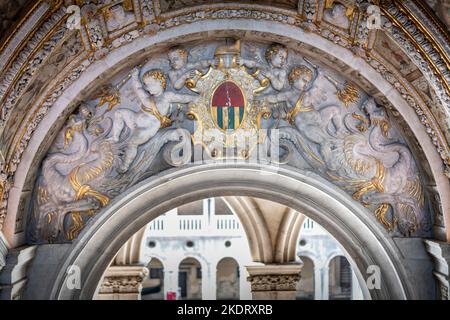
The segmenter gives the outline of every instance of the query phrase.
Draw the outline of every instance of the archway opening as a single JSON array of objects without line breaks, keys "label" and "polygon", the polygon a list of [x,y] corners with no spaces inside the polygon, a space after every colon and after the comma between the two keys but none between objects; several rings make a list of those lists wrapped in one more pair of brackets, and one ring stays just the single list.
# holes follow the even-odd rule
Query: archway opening
[{"label": "archway opening", "polygon": [[347,259],[343,256],[336,256],[330,261],[329,266],[329,300],[350,300],[352,296],[352,272],[350,264]]},{"label": "archway opening", "polygon": [[[91,299],[95,292],[103,274],[119,250],[132,235],[158,216],[183,204],[204,198],[220,196],[236,196],[257,197],[287,206],[297,212],[304,212],[327,230],[342,246],[350,257],[359,282],[365,283],[367,268],[372,265],[378,265],[383,276],[383,285],[378,289],[369,290],[362,287],[364,298],[375,299],[404,299],[411,295],[410,288],[405,285],[407,276],[397,248],[384,230],[377,225],[375,217],[371,216],[363,206],[355,202],[345,193],[332,187],[318,175],[291,169],[287,166],[274,167],[258,164],[236,162],[219,164],[215,163],[169,170],[162,175],[155,176],[130,189],[128,193],[115,199],[105,210],[93,218],[88,228],[84,229],[76,241],[59,252],[62,263],[53,267],[51,285],[45,290],[38,293],[64,299]],[[68,290],[66,283],[69,279],[66,271],[69,266],[75,264],[88,271],[82,274],[81,290]],[[49,265],[36,265],[36,272],[48,273]],[[268,253],[255,248],[260,257],[267,259]],[[279,257],[288,256],[294,247],[293,245],[288,253],[278,252]],[[257,232],[252,235],[257,239],[267,239]],[[248,204],[241,207],[248,209]]]},{"label": "archway opening", "polygon": [[[141,291],[141,296],[143,300],[160,300],[164,299],[164,267],[160,260],[156,258],[152,258],[150,262],[148,263],[147,267],[149,271],[148,277],[144,279],[143,284],[142,293]],[[152,243],[149,243],[149,247],[153,245]]]},{"label": "archway opening", "polygon": [[302,277],[301,281],[297,284],[297,291],[296,300],[315,300],[315,286],[314,269],[315,267],[313,261],[309,258],[304,256],[300,256],[303,263],[302,273]]},{"label": "archway opening", "polygon": [[155,257],[163,261],[166,268],[164,274],[165,284],[164,293],[159,299],[182,299],[187,297],[181,295],[188,291],[190,282],[185,279],[188,274],[179,275],[179,266],[186,257],[194,257],[201,263],[202,269],[201,275],[202,299],[239,299],[243,290],[242,297],[247,298],[251,297],[249,286],[240,286],[240,281],[245,281],[238,276],[245,271],[245,265],[249,265],[252,260],[247,238],[239,219],[232,211],[222,198],[209,198],[184,204],[161,215],[149,223],[142,231],[140,239],[139,263]]},{"label": "archway opening", "polygon": [[180,262],[178,276],[178,285],[179,291],[177,294],[180,300],[200,300],[202,297],[202,270],[200,262],[194,258],[187,258]]},{"label": "archway opening", "polygon": [[[141,39],[129,39],[124,44],[117,40],[111,45],[110,41],[99,41],[97,34],[81,33],[63,34],[66,30],[61,30],[61,39],[67,42],[61,46],[55,37],[55,45],[49,47],[44,42],[53,39],[54,32],[60,28],[49,29],[49,33],[42,33],[44,19],[32,28],[36,35],[48,34],[36,48],[47,49],[44,59],[33,59],[41,55],[40,49],[33,50],[21,63],[23,67],[19,67],[12,59],[5,63],[17,72],[14,76],[4,78],[12,79],[12,82],[6,84],[4,100],[5,108],[5,126],[3,139],[7,144],[2,152],[5,152],[4,163],[7,174],[1,180],[1,191],[3,199],[2,217],[7,213],[6,228],[4,228],[7,241],[17,248],[24,244],[25,216],[21,214],[27,211],[27,206],[34,200],[33,195],[40,193],[44,202],[37,228],[31,226],[29,230],[47,230],[46,227],[58,229],[43,233],[43,238],[35,238],[26,244],[41,244],[43,240],[50,243],[58,243],[62,245],[50,246],[61,257],[61,264],[53,267],[56,275],[46,277],[49,280],[42,294],[46,297],[70,297],[86,298],[93,295],[92,283],[96,283],[106,266],[120,247],[130,236],[165,210],[202,197],[225,196],[237,196],[237,195],[253,196],[281,202],[295,209],[310,214],[311,217],[321,223],[348,250],[349,262],[361,282],[370,266],[381,266],[381,274],[383,274],[383,288],[378,291],[365,290],[364,295],[378,298],[416,298],[421,296],[435,296],[432,285],[428,285],[426,290],[418,289],[417,279],[432,278],[431,270],[424,277],[423,266],[428,267],[430,258],[421,257],[423,265],[409,261],[419,250],[419,254],[426,252],[421,248],[423,238],[447,239],[449,234],[442,218],[448,218],[449,205],[444,200],[449,197],[448,170],[446,134],[442,134],[439,125],[442,124],[443,132],[448,124],[441,123],[439,115],[446,114],[439,111],[439,105],[429,109],[428,97],[442,104],[447,97],[446,93],[443,95],[433,76],[428,77],[428,70],[421,60],[417,58],[416,52],[411,52],[408,43],[403,43],[403,37],[395,33],[399,30],[387,26],[383,30],[369,32],[377,32],[377,36],[367,36],[358,32],[358,28],[351,28],[353,35],[345,39],[336,36],[333,29],[344,26],[346,30],[349,24],[331,20],[328,14],[330,13],[330,8],[318,7],[316,11],[324,9],[323,12],[316,12],[316,21],[307,26],[315,28],[304,30],[305,24],[302,18],[307,16],[305,7],[298,2],[298,12],[295,10],[283,17],[286,13],[275,10],[275,14],[272,12],[275,8],[254,7],[256,13],[260,10],[259,20],[239,15],[243,12],[239,10],[232,13],[234,23],[230,24],[226,13],[219,19],[209,16],[210,11],[206,16],[195,8],[188,9],[194,17],[198,11],[198,22],[190,20],[177,22],[175,27],[168,25],[164,19],[155,19],[157,25],[159,21],[165,22],[157,28],[164,26],[155,33],[154,30],[140,29],[145,23],[137,23],[139,30],[132,29],[134,36]],[[272,177],[274,181],[269,182],[278,188],[278,195],[270,185],[260,181],[256,184],[246,184],[240,177],[233,177],[235,181],[228,181],[222,177],[216,180],[225,184],[217,188],[214,185],[209,185],[209,190],[198,187],[195,183],[185,183],[184,187],[192,188],[185,197],[174,189],[174,203],[170,203],[171,199],[165,198],[165,195],[154,196],[158,193],[158,188],[164,189],[164,192],[171,189],[170,181],[173,177],[166,176],[167,166],[153,167],[135,182],[143,183],[140,186],[130,185],[131,193],[140,190],[152,199],[149,201],[152,204],[136,205],[133,198],[127,210],[131,208],[130,213],[121,211],[126,205],[123,205],[123,201],[127,202],[129,199],[128,187],[125,193],[115,190],[112,193],[110,181],[101,181],[102,183],[97,184],[87,180],[95,179],[100,169],[93,166],[90,172],[85,165],[85,171],[71,165],[61,170],[61,164],[55,164],[54,170],[49,170],[57,175],[45,175],[44,178],[50,178],[42,186],[50,188],[35,189],[43,192],[31,191],[36,176],[39,176],[39,164],[47,150],[56,150],[49,145],[62,123],[76,107],[76,101],[82,100],[95,110],[106,110],[106,104],[95,102],[94,92],[104,84],[102,78],[116,89],[116,85],[123,84],[122,79],[131,70],[131,66],[142,65],[145,59],[163,59],[163,62],[152,60],[151,65],[162,69],[162,73],[153,73],[156,78],[159,74],[160,85],[165,89],[166,84],[163,75],[172,71],[170,61],[163,57],[166,49],[176,43],[177,45],[186,45],[187,51],[180,50],[189,62],[199,62],[204,58],[216,57],[216,53],[236,53],[238,50],[243,59],[253,59],[252,63],[242,63],[249,68],[247,78],[254,77],[255,86],[264,83],[255,77],[260,73],[255,70],[250,70],[255,62],[262,62],[262,68],[271,67],[271,72],[283,63],[273,63],[272,58],[277,56],[271,54],[281,47],[269,43],[275,41],[287,46],[282,51],[281,60],[289,63],[284,68],[290,72],[316,69],[324,72],[320,74],[328,76],[319,81],[337,87],[334,90],[324,90],[334,97],[326,101],[327,104],[332,100],[336,103],[337,101],[348,116],[346,119],[354,122],[348,129],[353,129],[353,141],[346,139],[348,147],[358,144],[368,136],[373,136],[374,130],[378,130],[378,137],[394,138],[392,128],[400,132],[400,139],[395,147],[401,147],[402,159],[406,161],[397,165],[404,169],[397,171],[391,163],[396,161],[396,156],[386,156],[387,152],[380,152],[371,169],[376,171],[374,180],[372,174],[367,177],[364,172],[367,168],[355,158],[348,163],[358,175],[368,179],[355,180],[358,189],[347,192],[353,199],[368,207],[372,204],[369,200],[380,200],[382,202],[372,203],[373,208],[365,212],[363,207],[351,203],[351,198],[330,191],[332,187],[323,181],[316,185],[307,179],[312,171],[315,174],[321,173],[326,180],[328,176],[337,181],[341,180],[344,189],[353,185],[344,176],[336,176],[330,168],[336,168],[334,160],[345,153],[335,149],[337,143],[327,144],[316,149],[315,137],[308,136],[316,125],[310,126],[309,129],[301,126],[310,120],[315,123],[314,117],[303,118],[304,113],[323,109],[318,104],[316,110],[301,110],[296,128],[287,126],[303,136],[307,136],[312,147],[312,153],[303,147],[304,151],[300,157],[294,157],[294,162],[287,162],[287,166],[292,166],[289,170],[302,172],[293,179],[300,183],[306,181],[306,186],[317,187],[323,199],[300,188],[298,191],[298,186],[287,187],[284,184],[287,180],[276,181],[279,177],[276,175]],[[49,66],[56,56],[65,56],[58,48],[72,48],[69,40],[81,40],[80,44],[93,44],[98,42],[98,46],[84,46],[84,49],[97,51],[93,56],[93,52],[87,52],[89,60],[84,60],[84,55],[76,55],[80,58],[69,65],[60,64],[61,69],[56,68],[48,87],[41,77],[45,77]],[[104,128],[100,126],[89,132],[81,132],[89,127],[77,122],[60,132],[63,138],[60,145],[64,156],[69,156],[77,145],[73,136],[77,133],[79,138],[87,133],[90,139],[88,150],[98,150],[91,142],[98,141],[97,138]],[[87,285],[79,291],[68,293],[65,286],[67,267],[81,266],[89,271],[83,275],[83,283]],[[272,253],[260,248],[253,248],[252,252],[262,264],[270,261],[289,261],[294,250],[288,244],[280,247],[289,247],[287,250],[276,250]],[[413,201],[399,202],[399,192],[391,189],[413,167],[401,165],[408,162],[408,157],[413,156],[418,165],[406,183],[403,186],[408,199]],[[119,99],[136,111],[140,104],[130,105],[125,97],[126,86],[123,92],[117,91],[118,96],[110,95],[108,109],[113,110],[110,115],[119,109],[122,114],[124,107],[119,105],[113,108]],[[343,133],[337,125],[341,121],[335,118],[331,122],[318,120],[318,124],[326,125],[326,130],[323,132],[327,137],[328,142],[333,141],[335,136]],[[363,90],[358,92],[361,98],[367,95],[378,100],[375,102],[382,105],[384,111],[376,108],[374,104],[363,105],[354,101],[358,95],[350,82],[361,83]],[[118,173],[128,170],[134,150],[133,148],[115,154],[117,160],[122,164],[116,168]],[[25,30],[19,32],[23,36],[23,41],[13,41],[22,47],[9,51],[5,57],[13,58],[22,57],[18,52],[29,47],[24,44],[29,39],[37,40]],[[239,36],[234,47],[217,46],[211,42],[202,48],[194,48],[195,42],[217,41],[222,43],[225,38]],[[266,244],[269,242],[275,247],[284,242],[290,243],[288,239],[269,238],[256,232],[251,235]],[[396,25],[398,21],[401,24],[417,15],[421,10],[408,13],[401,20],[396,17],[387,19]],[[86,113],[87,109],[79,114],[72,114],[69,118],[74,121],[85,121],[92,116]],[[290,111],[300,111],[299,95],[291,101],[282,101],[292,108]],[[219,125],[223,130],[226,126],[237,128],[239,121],[243,120],[240,115],[232,118],[235,120]],[[358,5],[358,10],[352,10],[356,22],[361,23],[364,30],[365,19],[361,20],[359,14],[366,10]],[[107,20],[104,37],[110,39],[109,32],[121,28]],[[75,243],[63,245],[61,241],[70,241],[77,237],[84,224],[92,230],[86,230]],[[62,191],[60,199],[48,207],[45,199],[49,193],[51,198]],[[171,78],[169,84],[169,93],[179,89],[188,83],[182,80],[179,88]],[[277,79],[270,79],[271,90],[280,91],[281,86]],[[99,22],[94,16],[83,22],[87,29]],[[55,15],[61,3],[52,7],[52,12],[45,15],[52,18],[62,18]],[[347,287],[350,281],[353,287],[356,281],[339,279],[339,287]],[[423,51],[422,45],[414,42],[427,60],[433,53]],[[337,68],[330,69],[343,74],[343,78],[327,71],[327,67],[331,64]],[[236,109],[229,109],[230,114],[240,114],[241,105],[233,105]],[[286,114],[286,117],[278,115],[278,118],[291,122],[294,112]],[[330,266],[335,272],[348,267],[341,267],[333,261]],[[371,189],[374,193],[385,193],[381,198],[366,194]],[[303,166],[302,159],[313,164],[313,170]],[[255,59],[249,54],[258,50],[260,54],[260,59]],[[37,65],[32,64],[32,70],[25,67],[30,61],[38,61]],[[400,67],[397,64],[392,68],[389,66],[391,60],[400,61]],[[41,260],[32,261],[39,265],[45,258],[40,252],[38,256]],[[387,118],[394,116],[402,119],[388,123]],[[152,181],[143,181],[150,176],[162,173]],[[367,50],[366,55],[356,54],[355,49]],[[84,160],[92,160],[91,153],[77,164],[85,164]],[[109,139],[114,148],[118,147],[117,139]],[[406,219],[399,221],[395,217],[395,211]],[[186,241],[186,247],[195,247],[194,241]],[[420,159],[425,159],[430,162],[422,168]],[[142,186],[157,181],[149,189],[141,188]],[[436,219],[432,218],[433,210],[429,210],[433,206],[436,207]],[[55,177],[61,178],[61,182],[65,181],[65,189],[63,183],[55,183]],[[416,217],[426,217],[422,223],[417,223]],[[104,166],[108,167],[111,160],[106,156]],[[276,24],[272,20],[277,14],[281,14]],[[162,128],[170,119],[161,119]],[[427,24],[420,29],[426,31],[432,24]],[[81,201],[86,207],[77,205],[73,201]],[[334,7],[344,7],[342,4],[327,4]],[[400,228],[393,232],[384,232],[383,228],[389,230]],[[436,91],[429,97],[425,91]],[[64,210],[59,205],[70,203]],[[391,52],[390,57],[378,53]],[[47,250],[45,246],[39,246],[39,251]],[[25,28],[29,23],[23,23],[18,27]],[[189,173],[194,166],[189,166],[185,172]],[[100,253],[98,262],[93,253]],[[227,60],[233,64],[241,59]],[[131,147],[133,143],[124,143],[123,146]],[[393,144],[377,144],[379,146],[393,146]],[[157,154],[157,152],[148,152],[149,149],[144,148],[148,154]],[[344,173],[348,170],[339,167],[338,170]],[[98,217],[92,221],[90,219],[95,213]],[[67,220],[62,213],[68,210]],[[398,238],[398,231],[406,237]],[[114,4],[115,11],[122,5]],[[288,214],[286,220],[293,219],[291,214]],[[186,221],[185,228],[193,227]],[[68,173],[72,173],[71,179],[66,179]],[[53,218],[63,216],[60,222]],[[370,218],[374,213],[378,221]],[[419,118],[410,110],[416,110]],[[232,8],[224,7],[225,13]],[[41,273],[46,271],[45,262]],[[35,74],[30,78],[21,76]],[[18,81],[24,86],[16,87]],[[114,205],[106,206],[108,200]],[[195,55],[201,50],[204,55]],[[436,197],[436,200],[431,202],[427,200]],[[412,155],[408,155],[407,144]],[[126,14],[133,20],[133,14]],[[417,216],[411,210],[417,209]],[[335,43],[328,41],[334,37]],[[405,208],[405,203],[413,203]],[[114,199],[119,194],[123,193],[118,199]],[[98,38],[93,42],[91,36]],[[437,221],[433,227],[430,222]],[[330,193],[334,194],[329,198],[326,197]],[[243,40],[241,52],[240,40]],[[140,70],[144,73],[147,71],[145,68]],[[139,199],[139,195],[130,195]],[[331,204],[322,204],[330,200]],[[104,210],[100,210],[97,201]],[[63,230],[66,234],[57,234]],[[423,231],[414,236],[414,232]],[[187,53],[194,53],[189,58]],[[340,296],[333,291],[333,296]],[[401,31],[408,35],[406,29]],[[330,167],[328,159],[333,162]],[[353,111],[364,111],[356,114]],[[309,161],[302,156],[310,157]],[[443,210],[444,215],[437,213]],[[322,54],[330,51],[330,55]],[[150,161],[142,161],[142,163],[150,163]],[[264,14],[269,9],[270,14]],[[328,165],[324,168],[322,162]],[[155,121],[155,128],[159,126]],[[14,180],[13,186],[9,182]],[[4,235],[0,235],[1,242]],[[26,15],[27,18],[35,15]],[[267,56],[262,53],[266,50]],[[42,91],[33,91],[37,88]],[[24,118],[24,121],[15,121]],[[350,151],[344,154],[351,155]],[[317,153],[323,156],[316,157]],[[115,240],[111,235],[117,236]],[[138,5],[133,9],[138,10]],[[144,121],[149,126],[149,121]],[[61,171],[66,171],[60,176]],[[172,192],[167,192],[172,197]],[[199,228],[195,223],[194,228]],[[343,20],[349,20],[343,16]],[[322,24],[321,16],[325,24]],[[329,109],[331,116],[333,111]],[[407,130],[404,135],[401,132]],[[427,292],[422,295],[419,292]],[[79,80],[78,76],[83,73]],[[281,77],[288,80],[286,76]],[[397,44],[400,48],[394,47]],[[257,117],[254,120],[261,120]],[[390,200],[384,197],[389,196]],[[91,242],[98,242],[98,245]]]},{"label": "archway opening", "polygon": [[239,288],[240,276],[239,264],[235,259],[231,258],[223,258],[217,265],[216,288],[216,300],[239,300]]},{"label": "archway opening", "polygon": [[[328,277],[328,265],[331,258],[337,254],[347,254],[336,240],[330,235],[316,222],[284,205],[259,198],[228,196],[204,199],[184,204],[159,216],[127,241],[140,243],[139,262],[151,261],[147,266],[149,275],[143,281],[141,299],[175,299],[184,300],[201,299],[234,300],[251,298],[253,294],[250,286],[255,284],[248,277],[253,267],[264,265],[275,265],[275,270],[291,263],[301,265],[300,279],[296,284],[295,299],[352,299],[354,295],[344,296],[333,289],[328,290],[328,279],[335,281],[337,271]],[[110,268],[115,268],[116,258]],[[357,296],[363,296],[360,288]],[[124,273],[128,266],[122,265]],[[123,248],[133,248],[125,244]]]}]

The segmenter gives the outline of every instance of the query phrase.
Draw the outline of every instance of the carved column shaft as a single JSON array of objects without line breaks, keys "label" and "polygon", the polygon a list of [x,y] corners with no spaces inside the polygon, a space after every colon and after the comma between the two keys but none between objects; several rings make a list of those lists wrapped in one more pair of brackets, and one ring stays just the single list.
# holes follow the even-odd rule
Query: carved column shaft
[{"label": "carved column shaft", "polygon": [[149,272],[147,268],[142,266],[123,265],[125,266],[110,266],[105,273],[104,279],[97,296],[97,300],[140,300],[141,298],[142,282]]},{"label": "carved column shaft", "polygon": [[438,291],[437,294],[437,298],[444,300],[449,300],[450,292],[450,243],[443,242],[430,240],[424,240],[427,251],[433,259],[434,267],[433,274],[435,277]]},{"label": "carved column shaft", "polygon": [[5,241],[3,235],[0,231],[0,272],[6,264],[6,257],[8,252],[8,248],[6,244],[6,239]]},{"label": "carved column shaft", "polygon": [[247,266],[247,270],[249,274],[247,280],[251,283],[252,298],[256,300],[294,300],[296,295],[296,288],[297,284],[300,280],[300,275],[303,264],[272,264],[274,265],[254,266]]}]

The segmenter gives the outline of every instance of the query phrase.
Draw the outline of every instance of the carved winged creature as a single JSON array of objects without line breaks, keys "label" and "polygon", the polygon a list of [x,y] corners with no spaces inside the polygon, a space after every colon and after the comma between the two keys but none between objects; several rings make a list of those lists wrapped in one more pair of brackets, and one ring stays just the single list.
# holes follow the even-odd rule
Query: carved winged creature
[{"label": "carved winged creature", "polygon": [[110,199],[148,175],[147,171],[163,147],[167,146],[162,154],[166,163],[170,165],[184,164],[191,154],[186,151],[178,160],[168,155],[179,154],[178,150],[191,150],[182,147],[190,141],[190,134],[186,129],[168,128],[171,124],[169,117],[170,103],[188,103],[196,100],[196,96],[176,94],[171,92],[165,92],[166,78],[160,70],[150,70],[143,74],[142,82],[139,78],[139,70],[135,69],[131,76],[131,86],[140,103],[136,111],[120,106],[107,111],[100,116],[92,117],[93,111],[88,105],[82,104],[77,115],[71,116],[47,157],[43,162],[42,171],[37,181],[31,225],[35,225],[34,233],[29,235],[32,242],[50,242],[72,240],[79,232],[87,219],[100,208],[108,204]]},{"label": "carved winged creature", "polygon": [[293,68],[289,75],[290,89],[264,97],[272,106],[283,100],[290,108],[285,120],[292,125],[280,127],[280,137],[295,146],[296,151],[305,159],[307,165],[350,192],[354,199],[373,209],[377,218],[387,230],[393,231],[397,225],[399,231],[405,235],[411,235],[428,222],[424,221],[424,196],[416,165],[407,146],[398,140],[396,133],[392,131],[386,112],[377,106],[373,98],[369,98],[362,102],[352,88],[337,86],[335,81],[328,76],[306,66],[302,65]]}]

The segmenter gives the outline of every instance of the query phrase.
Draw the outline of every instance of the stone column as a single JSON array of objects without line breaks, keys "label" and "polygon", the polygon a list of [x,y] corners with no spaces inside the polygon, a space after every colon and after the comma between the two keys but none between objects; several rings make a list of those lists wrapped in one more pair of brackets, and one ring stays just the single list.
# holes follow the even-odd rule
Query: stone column
[{"label": "stone column", "polygon": [[430,256],[432,257],[434,266],[433,274],[436,280],[437,288],[437,298],[444,300],[449,300],[450,292],[450,243],[443,242],[432,240],[424,240],[426,249]]},{"label": "stone column", "polygon": [[251,283],[252,297],[255,300],[294,300],[296,296],[296,286],[300,279],[301,270],[303,265],[301,264],[267,264],[269,265],[255,266],[247,266],[247,270],[249,274],[247,280]]},{"label": "stone column", "polygon": [[240,292],[239,296],[240,300],[251,300],[251,287],[245,276],[246,272],[246,270],[244,266],[240,266],[239,269],[239,276],[240,274],[239,281],[239,288]]},{"label": "stone column", "polygon": [[321,268],[314,266],[314,299],[317,300],[322,300],[322,285]]},{"label": "stone column", "polygon": [[206,269],[202,264],[202,290],[202,300],[216,300],[216,291],[217,271],[215,266],[218,264],[208,264]]},{"label": "stone column", "polygon": [[322,300],[329,300],[329,268],[330,267],[326,266],[321,269],[322,277]]},{"label": "stone column", "polygon": [[98,300],[140,300],[141,298],[142,282],[149,272],[147,268],[143,266],[130,265],[116,266],[113,265],[109,267],[105,273],[104,278],[97,297]]}]

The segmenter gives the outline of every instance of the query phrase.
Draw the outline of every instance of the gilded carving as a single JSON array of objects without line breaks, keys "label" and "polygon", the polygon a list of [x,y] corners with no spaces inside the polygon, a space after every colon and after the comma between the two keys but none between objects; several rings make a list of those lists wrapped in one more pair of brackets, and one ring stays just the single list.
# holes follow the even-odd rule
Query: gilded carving
[{"label": "gilded carving", "polygon": [[[241,17],[259,19],[266,19],[270,21],[281,21],[284,23],[297,26],[301,26],[303,21],[296,20],[295,16],[284,15],[278,12],[272,13],[257,12],[257,10],[212,10],[207,12],[189,13],[185,18],[182,16],[172,18],[166,21],[161,21],[161,25],[152,24],[154,28],[166,28],[195,20],[215,18],[213,19],[228,18],[233,19]],[[37,126],[40,120],[45,116],[55,99],[67,85],[85,69],[93,60],[87,62],[82,66],[74,66],[77,68],[68,76],[73,78],[59,82],[65,84],[55,86],[55,90],[33,117],[30,121],[26,123],[20,132],[21,134],[16,145],[11,147],[11,155],[9,161],[8,179],[12,179],[16,168],[21,159],[21,156],[34,130]],[[426,74],[428,81],[433,84],[441,103],[448,102],[448,97],[445,93],[445,89],[436,80],[440,75],[444,75],[441,79],[445,78],[445,69],[440,61],[436,62],[434,68],[438,75],[435,75],[430,68],[427,68],[427,62],[417,54],[417,48],[414,44],[415,39],[405,39],[401,33],[406,31],[406,29],[390,28],[385,28],[389,33],[393,35],[397,43],[404,47],[420,66],[422,71]],[[408,90],[403,83],[395,82],[397,90],[404,96],[416,112],[419,118],[424,125],[429,136],[432,142],[436,147],[448,169],[448,147],[445,139],[440,134],[440,130],[427,113],[423,104],[412,95],[403,93]],[[300,1],[305,14],[301,19],[306,16],[310,17],[312,22],[316,17],[317,13],[316,1]],[[361,120],[362,115],[356,113],[354,119],[360,118],[358,124],[355,126],[360,133],[370,132],[371,125],[367,123],[367,119]],[[316,31],[349,49],[351,44],[337,40],[336,34],[324,29],[320,29]],[[392,20],[396,19],[404,23],[408,18],[408,12],[402,12],[403,18],[395,12],[388,17]],[[93,43],[97,43],[99,47],[103,47],[104,44],[100,42],[103,30],[99,30],[98,34],[91,32]],[[13,105],[4,104],[2,107],[2,120],[7,119]],[[152,17],[154,8],[152,8],[152,4],[147,1],[143,1],[147,6],[142,10],[148,17]],[[136,35],[129,35],[127,31],[126,36],[120,39],[118,46],[129,41],[132,41]],[[386,71],[378,70],[379,65],[373,66],[386,77],[397,79],[398,76],[390,74]],[[204,74],[194,71],[195,74],[189,79],[194,79],[194,83],[189,84],[193,88],[196,86],[195,79],[198,79]],[[10,79],[18,78],[16,75],[12,78],[9,74],[5,79],[5,88],[11,85]],[[354,103],[351,98],[352,94],[345,94],[344,90],[341,101],[347,96],[350,104]],[[20,92],[14,92],[14,96],[11,97],[12,101],[20,98]],[[113,97],[110,97],[112,101],[112,105],[106,100],[105,105],[112,107],[115,105]],[[37,64],[32,64],[31,72],[35,72],[36,67],[39,65],[39,59]],[[7,199],[8,188],[4,187],[5,199]],[[20,62],[26,63],[28,60],[21,56]],[[420,40],[421,36],[419,30],[415,37]],[[45,34],[45,30],[51,30],[52,23],[49,28],[40,30]],[[53,22],[60,21],[56,14]],[[371,58],[368,58],[369,63],[376,64]],[[6,208],[2,206],[1,211],[3,215]],[[423,45],[426,50],[434,48],[427,46]],[[267,86],[268,90],[274,90],[271,86]],[[340,2],[335,0],[333,6]],[[106,49],[111,51],[112,45]],[[429,56],[436,57],[434,53]],[[36,43],[41,35],[36,38]],[[360,25],[364,25],[363,19]],[[260,76],[256,73],[255,77]],[[147,21],[153,21],[151,18]],[[18,71],[17,67],[14,72]],[[323,9],[331,9],[332,7]],[[3,124],[7,123],[2,121]]]},{"label": "gilded carving", "polygon": [[[170,165],[177,165],[174,160],[167,157],[167,152],[174,151],[190,141],[189,136],[184,129],[170,128],[172,122],[169,118],[172,103],[182,103],[187,104],[195,101],[196,96],[166,91],[168,77],[160,70],[152,69],[142,72],[137,67],[124,77],[127,82],[119,81],[117,104],[116,108],[110,108],[105,105],[103,96],[88,104],[82,104],[76,114],[70,116],[65,126],[42,165],[42,171],[36,186],[37,190],[31,222],[33,226],[30,230],[30,242],[49,242],[73,240],[89,218],[110,202],[111,198],[139,179],[151,165],[160,150],[169,142],[176,143],[168,148],[165,158]],[[183,157],[190,157],[188,152]]]},{"label": "gilded carving", "polygon": [[[317,173],[348,192],[351,197],[370,209],[380,224],[393,234],[407,236],[428,233],[429,227],[424,211],[425,206],[424,193],[415,162],[410,151],[393,125],[385,110],[356,85],[317,65],[297,53],[277,44],[266,45],[235,40],[224,44],[205,42],[189,48],[172,47],[164,54],[151,58],[143,65],[124,73],[111,86],[80,107],[69,119],[42,165],[42,171],[36,186],[37,190],[31,227],[31,240],[37,242],[67,241],[75,238],[86,222],[123,190],[164,167],[151,167],[161,156],[168,165],[179,165],[190,159],[190,153],[184,154],[183,161],[171,162],[164,150],[166,143],[177,150],[192,143],[201,145],[211,159],[247,159],[259,145],[266,147],[270,142],[265,135],[260,135],[259,129],[279,129],[282,146],[294,146],[280,149],[281,156],[287,159],[287,164]],[[243,132],[251,139],[236,153],[229,153]]]},{"label": "gilded carving", "polygon": [[294,66],[289,75],[290,89],[279,93],[267,95],[263,98],[275,108],[280,108],[280,103],[285,102],[289,108],[286,119],[296,130],[289,126],[280,125],[281,138],[294,145],[293,150],[304,158],[307,166],[317,170],[342,187],[352,193],[353,198],[374,211],[374,215],[388,231],[396,231],[407,236],[429,230],[429,222],[425,216],[424,195],[417,170],[411,152],[405,144],[399,140],[399,134],[393,130],[386,112],[375,103],[374,99],[361,92],[351,83],[353,100],[341,99],[338,82],[318,67],[306,60],[308,65]]}]

